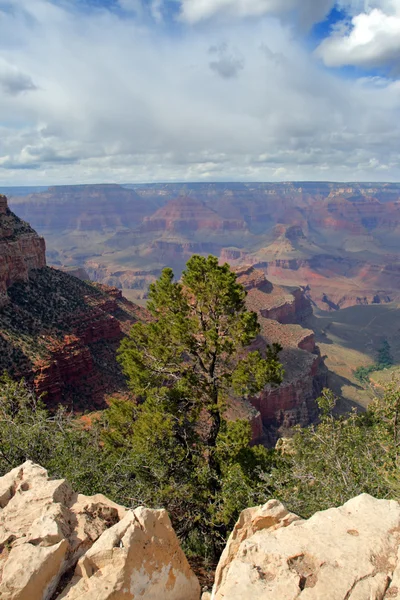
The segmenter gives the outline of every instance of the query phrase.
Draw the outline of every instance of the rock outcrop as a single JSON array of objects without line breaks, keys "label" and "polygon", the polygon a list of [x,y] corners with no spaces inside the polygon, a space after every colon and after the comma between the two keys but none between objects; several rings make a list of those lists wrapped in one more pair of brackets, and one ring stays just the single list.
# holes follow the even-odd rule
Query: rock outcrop
[{"label": "rock outcrop", "polygon": [[[105,394],[123,390],[124,379],[115,358],[115,352],[122,338],[137,320],[146,318],[146,311],[131,303],[123,297],[120,290],[78,279],[72,275],[46,266],[45,243],[28,224],[22,221],[8,209],[6,197],[0,195],[0,372],[6,370],[16,378],[24,377],[34,384],[37,392],[45,395],[45,401],[49,404],[68,403],[75,409],[98,407],[104,405]],[[80,276],[85,277],[85,273],[79,272]]]},{"label": "rock outcrop", "polygon": [[9,210],[6,197],[0,194],[0,307],[5,305],[8,301],[7,291],[10,286],[19,281],[27,281],[31,270],[44,267],[46,263],[45,254],[45,243],[43,238],[38,236],[36,232],[26,223],[17,217]]},{"label": "rock outcrop", "polygon": [[198,199],[185,196],[179,196],[178,198],[171,200],[157,211],[151,217],[145,217],[140,229],[144,232],[163,232],[167,231],[177,233],[186,233],[198,230],[223,231],[243,231],[247,229],[245,221],[241,218],[235,219],[236,218],[223,217],[210,206]]},{"label": "rock outcrop", "polygon": [[14,283],[8,290],[9,303],[0,309],[0,371],[6,370],[15,378],[24,377],[35,385],[37,393],[44,393],[47,405],[68,404],[76,410],[91,409],[104,406],[105,395],[125,390],[125,381],[116,359],[116,350],[122,338],[136,321],[146,318],[147,312],[122,297],[120,290],[82,281],[66,273],[47,267],[31,271],[27,281]]},{"label": "rock outcrop", "polygon": [[400,599],[400,506],[398,502],[387,500],[378,500],[364,494],[349,501],[339,508],[333,508],[316,514],[308,520],[303,520],[288,512],[278,501],[271,500],[265,506],[244,510],[219,561],[211,600],[242,600],[246,598],[257,600],[382,600]]},{"label": "rock outcrop", "polygon": [[0,479],[0,599],[5,600],[118,600],[159,600],[199,600],[200,586],[183,553],[165,510],[152,510],[141,507],[129,510],[110,501],[100,494],[91,497],[75,494],[66,480],[50,480],[45,469],[28,461]]},{"label": "rock outcrop", "polygon": [[[5,600],[164,600],[200,600],[200,585],[180,547],[166,511],[141,507],[130,510],[111,501],[100,494],[88,497],[74,492],[66,480],[51,480],[43,467],[28,461],[0,478],[0,599]],[[278,500],[271,500],[264,505],[244,510],[231,533],[216,570],[211,600],[361,600],[400,600],[400,503],[390,500],[377,500],[365,493],[339,507],[319,512],[306,521],[290,512]],[[204,600],[211,597],[203,593]]]},{"label": "rock outcrop", "polygon": [[[279,437],[289,429],[298,424],[305,426],[314,421],[318,415],[316,399],[327,382],[327,370],[315,340],[314,332],[299,325],[312,311],[310,303],[303,291],[297,288],[285,288],[276,285],[267,280],[263,272],[251,266],[237,270],[238,280],[247,290],[246,304],[249,309],[257,312],[261,328],[260,336],[252,345],[252,349],[265,350],[265,344],[280,343],[283,349],[279,357],[285,371],[284,380],[279,387],[266,386],[261,392],[248,400],[256,411],[256,416],[249,413],[248,417],[252,425],[253,439],[272,447]],[[254,438],[255,434],[260,431],[260,422],[263,436]]]}]

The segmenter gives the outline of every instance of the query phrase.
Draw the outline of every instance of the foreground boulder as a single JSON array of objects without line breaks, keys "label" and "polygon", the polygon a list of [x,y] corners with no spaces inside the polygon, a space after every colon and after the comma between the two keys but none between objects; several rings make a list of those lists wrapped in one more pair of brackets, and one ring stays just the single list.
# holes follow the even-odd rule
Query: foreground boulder
[{"label": "foreground boulder", "polygon": [[5,600],[107,600],[159,600],[198,600],[200,593],[199,583],[190,568],[172,528],[166,511],[141,508],[128,510],[99,495],[88,497],[74,493],[66,480],[49,480],[45,469],[28,461],[0,479],[0,599]]},{"label": "foreground boulder", "polygon": [[400,504],[394,501],[374,499],[366,493],[339,507],[317,513],[307,521],[300,519],[286,510],[279,502],[272,500],[264,506],[244,511],[235,527],[218,566],[212,600],[262,600],[292,600],[300,598],[304,600],[400,600]]}]

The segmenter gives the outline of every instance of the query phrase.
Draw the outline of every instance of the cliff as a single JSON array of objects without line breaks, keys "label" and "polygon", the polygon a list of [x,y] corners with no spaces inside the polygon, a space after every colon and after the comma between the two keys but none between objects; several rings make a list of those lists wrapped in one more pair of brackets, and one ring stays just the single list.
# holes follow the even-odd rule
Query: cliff
[{"label": "cliff", "polygon": [[46,263],[45,254],[45,243],[43,238],[39,237],[33,229],[26,223],[17,217],[9,210],[6,197],[0,195],[0,308],[8,303],[7,291],[10,286],[19,281],[27,281],[32,270],[44,267]]},{"label": "cliff", "polygon": [[119,290],[81,280],[69,274],[46,266],[44,240],[8,209],[6,199],[0,196],[0,298],[0,372],[6,370],[14,377],[24,377],[33,383],[37,392],[45,394],[45,401],[51,405],[66,403],[75,409],[91,408],[103,405],[107,394],[125,389],[125,380],[116,361],[115,352],[123,335],[127,334],[133,323],[146,317],[146,312],[124,298]]},{"label": "cliff", "polygon": [[115,354],[121,339],[138,319],[146,318],[146,311],[123,298],[119,290],[82,281],[68,274],[48,267],[30,271],[29,280],[15,283],[8,289],[9,303],[0,310],[0,370],[8,370],[13,377],[24,377],[33,382],[38,393],[45,393],[45,402],[51,405],[66,403],[75,409],[102,407],[107,394],[125,389],[125,380],[116,361]]},{"label": "cliff", "polygon": [[241,268],[236,268],[235,270],[240,282],[248,292],[247,305],[253,310],[265,318],[275,320],[282,324],[290,324],[301,323],[307,319],[312,313],[312,307],[310,301],[299,287],[295,287],[281,286],[276,284],[272,284],[266,277],[263,271],[253,266],[248,266]]},{"label": "cliff", "polygon": [[234,265],[257,265],[264,270],[268,278],[281,285],[306,287],[309,298],[322,309],[335,310],[356,304],[367,304],[397,300],[400,296],[400,184],[301,182],[274,183],[237,183],[116,185],[57,186],[41,192],[10,200],[17,213],[32,224],[46,238],[49,262],[55,266],[76,266],[86,268],[91,277],[99,282],[139,290],[138,295],[143,296],[152,280],[151,273],[160,272],[163,267],[170,266],[179,274],[191,253],[211,253]]},{"label": "cliff", "polygon": [[400,267],[398,263],[390,261],[390,255],[380,264],[373,261],[368,262],[359,258],[335,256],[324,254],[317,254],[310,258],[273,259],[266,261],[258,261],[252,257],[248,257],[248,261],[253,262],[255,267],[262,270],[267,276],[283,285],[294,286],[302,286],[311,302],[323,310],[337,310],[351,306],[388,303],[399,299],[400,279]]},{"label": "cliff", "polygon": [[285,431],[298,424],[305,426],[314,421],[318,415],[318,409],[315,400],[327,383],[327,370],[315,341],[314,332],[299,325],[312,311],[310,302],[301,290],[272,285],[266,278],[263,272],[252,267],[237,270],[238,279],[245,287],[248,292],[246,302],[248,308],[258,314],[261,330],[259,338],[252,344],[252,349],[264,350],[266,345],[278,342],[283,348],[280,357],[285,373],[283,383],[277,388],[268,386],[261,392],[248,400],[256,410],[260,424],[254,416],[250,418],[254,433],[262,428],[262,437],[257,439],[268,445],[274,445],[276,441]]},{"label": "cliff", "polygon": [[200,199],[183,196],[179,197],[170,201],[149,217],[145,217],[141,226],[141,230],[147,232],[153,232],[164,231],[179,233],[186,233],[198,230],[225,231],[242,231],[247,229],[246,224],[240,217],[238,219],[223,217]]},{"label": "cliff", "polygon": [[75,493],[66,480],[50,480],[45,469],[28,461],[0,478],[0,597],[4,600],[121,600],[147,599],[182,600],[199,600],[200,586],[183,553],[165,510],[152,510],[142,507],[129,510],[110,501],[100,494],[90,497]]}]

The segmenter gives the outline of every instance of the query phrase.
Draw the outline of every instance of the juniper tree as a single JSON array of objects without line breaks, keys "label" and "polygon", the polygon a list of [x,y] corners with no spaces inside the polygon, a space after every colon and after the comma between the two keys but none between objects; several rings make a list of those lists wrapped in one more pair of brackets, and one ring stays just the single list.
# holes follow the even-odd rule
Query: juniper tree
[{"label": "juniper tree", "polygon": [[[179,533],[193,526],[193,520],[207,524],[212,537],[218,528],[222,537],[245,501],[250,501],[257,479],[256,468],[267,461],[267,452],[262,449],[250,449],[251,432],[249,423],[227,423],[224,417],[229,397],[235,394],[245,397],[262,389],[267,383],[280,384],[283,372],[278,359],[280,347],[277,343],[264,351],[249,351],[248,347],[261,330],[255,313],[247,310],[245,302],[246,292],[227,264],[219,265],[217,258],[194,255],[188,262],[180,281],[176,281],[170,268],[164,269],[160,278],[150,286],[148,308],[152,318],[148,323],[135,323],[128,338],[124,339],[119,350],[119,359],[132,390],[139,400],[139,405],[132,408],[131,421],[123,418],[126,435],[118,440],[116,431],[121,429],[122,403],[113,403],[109,412],[109,432],[106,440],[109,445],[128,446],[139,457],[137,479],[143,481],[144,501],[148,489],[157,490],[160,504],[167,504]],[[234,509],[227,516],[226,505],[227,496]],[[241,493],[247,497],[240,500]]]}]

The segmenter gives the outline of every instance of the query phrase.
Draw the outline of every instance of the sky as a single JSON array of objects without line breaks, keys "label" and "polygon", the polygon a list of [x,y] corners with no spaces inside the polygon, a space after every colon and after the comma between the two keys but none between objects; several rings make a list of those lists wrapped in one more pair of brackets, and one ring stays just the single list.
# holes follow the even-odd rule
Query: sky
[{"label": "sky", "polygon": [[400,181],[400,0],[0,0],[0,185],[42,185],[104,182],[329,180],[334,181]]}]

